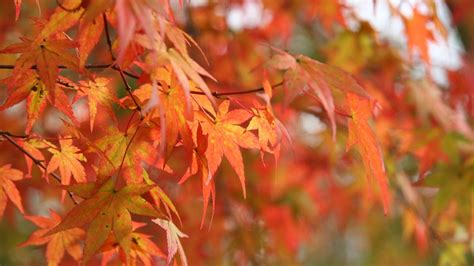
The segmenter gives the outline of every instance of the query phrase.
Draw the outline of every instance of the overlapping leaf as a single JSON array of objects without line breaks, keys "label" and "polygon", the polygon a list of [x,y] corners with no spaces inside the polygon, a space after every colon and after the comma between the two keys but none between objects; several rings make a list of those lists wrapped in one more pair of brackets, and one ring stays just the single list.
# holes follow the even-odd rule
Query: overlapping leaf
[{"label": "overlapping leaf", "polygon": [[[185,148],[190,148],[192,144],[191,131],[187,122],[192,116],[192,112],[188,111],[186,104],[184,91],[178,84],[175,76],[168,70],[164,68],[158,68],[154,74],[161,85],[156,84],[154,85],[147,83],[141,86],[132,93],[148,113],[146,120],[154,127],[158,124],[160,129],[159,136],[159,141],[160,149],[167,158],[173,150],[176,144],[180,139],[184,142]],[[124,101],[132,103],[128,96]]]},{"label": "overlapping leaf", "polygon": [[79,27],[78,44],[79,42],[79,63],[80,67],[84,67],[84,66],[89,55],[92,50],[98,42],[101,36],[104,29],[104,22],[101,18],[97,18],[91,22],[86,22],[88,21],[81,20]]},{"label": "overlapping leaf", "polygon": [[79,91],[80,91],[79,95],[88,97],[89,112],[90,120],[90,127],[91,131],[93,130],[95,118],[96,118],[98,107],[98,105],[103,106],[108,112],[111,117],[115,117],[111,106],[112,103],[118,103],[118,101],[111,91],[109,87],[110,80],[106,78],[97,78],[89,81],[80,81]]},{"label": "overlapping leaf", "polygon": [[434,39],[433,34],[428,27],[428,22],[430,21],[430,17],[421,13],[416,7],[413,11],[413,14],[411,18],[404,17],[403,22],[404,20],[406,34],[408,39],[408,46],[410,50],[411,56],[417,52],[424,62],[429,63],[431,61],[428,48],[428,42]]},{"label": "overlapping leaf", "polygon": [[201,222],[201,228],[203,227],[210,199],[212,202],[212,207],[211,222],[214,214],[215,208],[215,196],[216,198],[215,184],[210,171],[205,153],[207,149],[208,139],[203,135],[201,127],[198,127],[196,135],[196,139],[197,143],[193,151],[192,160],[188,170],[178,183],[183,184],[189,177],[196,175],[201,179],[202,187],[203,204],[203,208]]},{"label": "overlapping leaf", "polygon": [[285,97],[287,102],[293,101],[296,97],[304,94],[315,100],[319,105],[320,103],[328,115],[330,127],[332,131],[333,139],[335,139],[336,133],[336,120],[335,118],[337,107],[334,99],[336,95],[340,98],[347,93],[350,93],[363,96],[367,96],[367,94],[351,75],[338,68],[324,64],[303,55],[298,55],[294,56],[275,48],[271,49],[276,53],[268,62],[269,67],[275,68],[279,70],[285,70],[284,77],[284,85],[287,93]]},{"label": "overlapping leaf", "polygon": [[272,114],[268,109],[258,108],[253,108],[252,111],[254,114],[247,127],[247,130],[258,130],[258,137],[261,150],[267,152],[273,152],[277,147],[279,137],[277,132],[277,127],[275,119]]},{"label": "overlapping leaf", "polygon": [[61,65],[68,67],[72,69],[78,70],[78,58],[70,54],[68,50],[77,46],[76,42],[66,39],[57,39],[59,38],[43,39],[40,41],[32,41],[22,37],[22,42],[8,46],[0,51],[0,53],[7,54],[14,53],[16,54],[21,53],[15,64],[14,75],[22,74],[34,66],[37,68],[39,77],[45,85],[48,90],[54,91],[56,85],[56,81],[58,77],[58,66]]},{"label": "overlapping leaf", "polygon": [[[159,247],[151,240],[151,236],[146,234],[135,232],[136,229],[140,228],[144,224],[133,223],[133,231],[131,235],[132,242],[130,256],[130,265],[139,265],[152,266],[153,264],[154,258],[158,257],[165,259],[166,257]],[[117,261],[118,260],[114,260],[116,254],[119,253],[119,258],[122,263],[127,263],[124,260],[123,251],[119,247],[118,243],[113,235],[110,235],[103,247],[102,260],[102,265],[109,265],[109,263]]]},{"label": "overlapping leaf", "polygon": [[[53,155],[48,164],[46,172],[50,173],[58,169],[60,173],[61,179],[61,184],[66,185],[70,184],[71,176],[78,182],[86,182],[86,176],[84,167],[80,161],[84,162],[87,160],[77,147],[73,145],[73,140],[67,137],[63,137],[65,138],[59,140],[60,145],[59,149],[54,147],[47,150]],[[63,197],[64,199],[65,192],[63,192]]]},{"label": "overlapping leaf", "polygon": [[8,198],[23,214],[24,210],[22,204],[21,196],[13,181],[17,181],[23,179],[23,173],[19,170],[10,167],[12,166],[8,164],[0,167],[0,186],[1,184],[0,193],[0,218],[2,218],[5,210]]},{"label": "overlapping leaf", "polygon": [[168,254],[168,265],[178,251],[183,266],[187,266],[187,259],[184,250],[180,241],[180,238],[189,237],[179,230],[171,221],[158,218],[153,220],[152,220],[166,231],[167,238]]},{"label": "overlapping leaf", "polygon": [[34,216],[25,216],[25,218],[41,228],[31,234],[28,240],[19,245],[23,247],[31,245],[42,245],[47,244],[46,251],[46,258],[49,265],[54,266],[59,265],[66,252],[78,262],[82,256],[81,246],[79,242],[84,236],[84,231],[79,228],[74,228],[55,233],[44,237],[44,234],[56,226],[61,222],[61,218],[55,211],[50,211],[50,217]]},{"label": "overlapping leaf", "polygon": [[250,119],[252,115],[249,111],[241,109],[237,109],[229,111],[229,101],[223,101],[220,105],[214,119],[200,112],[196,112],[196,118],[199,122],[204,134],[208,139],[207,148],[205,154],[208,164],[210,175],[214,176],[224,156],[225,156],[239,177],[243,192],[246,197],[244,168],[242,156],[240,151],[240,147],[258,149],[259,145],[255,136],[240,125]]},{"label": "overlapping leaf", "polygon": [[115,189],[115,182],[111,178],[97,188],[95,183],[87,183],[71,185],[64,188],[85,199],[71,210],[64,218],[59,225],[50,230],[46,235],[49,235],[73,228],[89,224],[86,234],[84,250],[83,264],[87,263],[96,252],[100,249],[107,239],[112,230],[115,238],[126,255],[127,261],[129,260],[132,242],[132,224],[131,213],[141,215],[156,217],[162,217],[161,213],[145,200],[141,195],[150,190],[153,186],[142,184],[136,184],[128,185],[119,189]]},{"label": "overlapping leaf", "polygon": [[389,212],[390,195],[388,187],[388,181],[385,169],[382,153],[375,134],[369,124],[369,121],[372,117],[372,113],[374,104],[371,100],[352,93],[347,93],[347,102],[352,118],[349,122],[349,135],[346,147],[349,149],[354,145],[356,145],[362,157],[362,159],[369,181],[373,180],[377,182],[379,190],[379,194],[382,202],[385,214]]},{"label": "overlapping leaf", "polygon": [[[143,136],[140,132],[145,130],[135,127],[129,128],[127,132],[123,132],[115,127],[109,127],[102,137],[95,142],[95,145],[101,150],[100,157],[105,156],[108,158],[102,158],[99,170],[99,175],[106,176],[113,174],[122,167],[122,172],[125,178],[128,183],[139,183],[143,181],[143,172],[142,161],[153,162],[156,155],[156,149],[143,137],[146,137],[146,131]],[[138,130],[136,137],[132,138],[133,134]]]},{"label": "overlapping leaf", "polygon": [[9,93],[8,97],[2,106],[0,106],[0,111],[7,109],[20,102],[26,99],[27,122],[25,132],[29,133],[36,121],[43,112],[47,104],[47,100],[49,95],[49,91],[39,79],[37,75],[32,71],[29,71],[24,74],[17,77],[10,77],[2,81],[7,85]]}]

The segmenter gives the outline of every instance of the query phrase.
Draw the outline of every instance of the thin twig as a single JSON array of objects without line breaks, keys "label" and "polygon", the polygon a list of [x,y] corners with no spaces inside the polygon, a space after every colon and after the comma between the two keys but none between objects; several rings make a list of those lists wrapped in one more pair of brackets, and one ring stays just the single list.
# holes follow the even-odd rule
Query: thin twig
[{"label": "thin twig", "polygon": [[[111,64],[86,64],[84,67],[87,69],[105,69],[110,68],[117,71],[120,69],[113,63],[109,63]],[[14,69],[16,65],[6,64],[0,64],[0,69]],[[123,71],[125,75],[135,79],[139,79],[139,76],[135,74],[131,73],[127,71]],[[68,69],[68,67],[63,65],[59,65],[58,68],[61,69]],[[37,69],[37,65],[33,65],[30,69]]]},{"label": "thin twig", "polygon": [[[123,167],[128,151],[134,139],[137,134],[139,129],[140,129],[140,126],[138,125],[135,131],[131,137],[129,142],[126,147],[122,158],[121,163],[118,170],[117,176],[119,177]],[[128,132],[124,133],[127,134],[127,133]],[[118,182],[117,183],[118,185]]]},{"label": "thin twig", "polygon": [[113,53],[112,46],[112,44],[110,32],[107,20],[107,17],[105,13],[102,14],[102,15],[105,32],[106,40],[108,47],[109,52],[113,61],[115,61],[115,57]]},{"label": "thin twig", "polygon": [[[115,64],[114,63],[113,69],[117,70],[120,74],[122,80],[129,95],[133,101],[136,106],[137,110],[141,113],[141,107],[132,92],[132,88],[131,87],[126,79],[124,72],[119,65]],[[113,52],[112,47],[112,43],[106,15],[104,12],[102,15],[104,26],[105,31],[105,35],[108,47],[109,52],[113,61],[117,60],[116,59]]]},{"label": "thin twig", "polygon": [[132,89],[125,77],[125,76],[122,70],[119,67],[119,72],[126,89],[126,90],[136,106],[137,110],[141,113],[141,107],[135,97],[132,92]]},{"label": "thin twig", "polygon": [[[45,171],[47,171],[47,167],[44,165],[42,161],[34,157],[31,153],[26,150],[13,139],[12,140],[12,136],[17,136],[15,135],[5,131],[0,131],[0,135],[1,135],[8,141],[12,144],[24,154],[32,160],[37,166],[41,168]],[[50,175],[60,183],[61,183],[61,177],[57,175],[57,174],[53,172],[49,172]],[[74,198],[74,196],[72,192],[68,191],[69,196],[74,204],[78,204],[78,203]]]},{"label": "thin twig", "polygon": [[[237,91],[223,92],[211,92],[212,96],[213,96],[216,98],[223,98],[227,96],[237,95],[250,94],[261,92],[265,91],[263,87],[260,87],[255,89]],[[191,94],[201,95],[205,95],[205,93],[201,91],[190,91]],[[272,88],[281,86],[282,84],[283,86],[283,81],[276,84],[272,85]]]},{"label": "thin twig", "polygon": [[[113,63],[109,64],[89,64],[85,65],[85,68],[90,69],[103,69],[110,68],[119,72],[123,76],[127,76],[134,79],[139,79],[140,76],[129,72],[122,69],[117,65]],[[216,98],[223,98],[227,96],[249,94],[256,93],[264,91],[264,87],[259,87],[259,88],[247,90],[226,92],[212,92],[211,94]],[[13,69],[16,67],[13,65],[0,64],[0,69]],[[205,93],[201,91],[190,91],[191,94],[204,95]],[[272,87],[276,87],[280,86],[284,83],[282,82],[272,85]],[[57,67],[60,69],[67,69],[67,67],[61,65]],[[111,50],[109,47],[109,50],[113,57],[111,57],[115,60]],[[30,68],[32,69],[36,69],[36,64]],[[131,90],[130,86],[127,87],[124,81],[125,86]],[[111,38],[109,37],[106,39],[108,40]],[[106,33],[109,31],[106,29]],[[122,77],[123,80],[126,77]],[[135,98],[133,102],[136,102]],[[104,27],[107,29],[109,27]],[[109,43],[109,41],[106,42]]]},{"label": "thin twig", "polygon": [[76,12],[80,10],[82,6],[82,1],[75,7],[71,8],[68,8],[63,5],[59,0],[56,0],[56,4],[62,9],[68,12]]},{"label": "thin twig", "polygon": [[0,135],[7,136],[15,138],[22,138],[24,139],[30,137],[27,135],[19,135],[11,133],[7,131],[0,130]]}]

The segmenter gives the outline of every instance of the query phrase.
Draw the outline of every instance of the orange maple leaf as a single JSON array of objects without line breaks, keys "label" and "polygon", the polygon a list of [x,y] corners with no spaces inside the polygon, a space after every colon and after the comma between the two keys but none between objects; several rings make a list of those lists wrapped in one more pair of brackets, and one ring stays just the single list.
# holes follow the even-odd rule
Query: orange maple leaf
[{"label": "orange maple leaf", "polygon": [[49,231],[46,235],[51,235],[55,233],[89,224],[86,236],[83,259],[82,263],[86,264],[92,257],[103,245],[108,238],[111,231],[113,231],[115,238],[126,255],[126,261],[129,262],[129,258],[132,242],[131,236],[132,230],[132,226],[131,213],[154,217],[160,217],[164,216],[151,205],[151,204],[140,196],[154,187],[153,186],[142,184],[133,184],[125,186],[120,189],[116,189],[114,180],[111,177],[98,188],[95,183],[83,183],[74,185],[66,186],[65,189],[85,199],[71,210],[64,218],[61,223]]},{"label": "orange maple leaf", "polygon": [[0,53],[4,54],[17,53],[21,53],[21,56],[16,60],[13,75],[17,75],[27,71],[34,66],[36,66],[40,78],[49,90],[54,90],[56,86],[56,81],[58,77],[58,66],[63,65],[73,69],[78,70],[78,65],[77,58],[69,53],[68,50],[77,46],[75,42],[70,40],[53,38],[49,39],[44,39],[39,42],[34,42],[25,38],[22,38],[22,43],[13,44],[1,50]]},{"label": "orange maple leaf", "polygon": [[326,0],[313,0],[308,3],[308,8],[306,11],[308,15],[312,17],[316,16],[327,31],[332,32],[335,21],[336,22],[343,26],[346,26],[346,22],[344,16],[344,5],[342,1]]},{"label": "orange maple leaf", "polygon": [[421,58],[425,62],[429,64],[431,62],[428,47],[428,42],[434,39],[432,31],[427,27],[430,21],[430,17],[428,15],[424,15],[419,12],[417,8],[414,8],[412,17],[410,18],[402,17],[405,25],[405,29],[408,40],[408,46],[410,50],[410,55],[414,54],[417,49],[419,53]]},{"label": "orange maple leaf", "polygon": [[[113,173],[121,168],[124,176],[127,183],[139,183],[143,182],[144,170],[142,166],[142,161],[152,163],[156,157],[156,149],[144,138],[148,137],[147,133],[144,129],[133,127],[128,129],[127,132],[123,132],[115,127],[109,127],[103,137],[99,139],[95,142],[97,148],[99,148],[101,152],[100,156],[107,156],[100,162],[99,175],[104,176],[112,175]],[[137,132],[135,138],[132,138],[133,132]],[[130,144],[132,140],[134,143]]]},{"label": "orange maple leaf", "polygon": [[84,235],[84,231],[79,228],[74,228],[56,233],[48,236],[44,236],[45,233],[56,226],[61,222],[61,217],[54,211],[50,210],[50,217],[32,216],[25,216],[25,218],[41,228],[34,232],[33,232],[27,240],[19,245],[22,247],[32,245],[43,245],[47,243],[46,254],[46,258],[48,262],[48,265],[54,266],[59,264],[66,252],[78,262],[82,256],[81,247],[79,241]]},{"label": "orange maple leaf", "polygon": [[[130,256],[130,265],[136,265],[153,266],[153,257],[167,258],[166,256],[156,244],[151,240],[151,236],[146,234],[135,232],[139,228],[146,224],[140,223],[132,222],[134,233],[133,231],[131,235],[132,242]],[[119,258],[122,263],[126,263],[126,259],[125,256],[113,234],[111,234],[105,243],[101,250],[103,250],[102,257],[102,265],[108,265],[112,262],[117,261],[115,254],[119,253]],[[140,260],[142,264],[139,263]]]},{"label": "orange maple leaf", "polygon": [[215,120],[213,120],[207,115],[200,112],[196,112],[196,116],[202,128],[204,134],[208,136],[208,142],[205,154],[208,164],[210,175],[214,176],[224,156],[226,157],[230,164],[237,174],[240,180],[244,196],[246,198],[245,179],[243,160],[239,147],[259,149],[259,145],[256,136],[239,125],[252,118],[252,113],[246,110],[240,109],[229,111],[229,101],[225,101],[218,106],[218,111],[215,115]]},{"label": "orange maple leaf", "polygon": [[[69,137],[65,137],[59,140],[60,145],[59,149],[55,147],[49,148],[48,151],[53,155],[48,164],[46,171],[50,173],[54,171],[59,168],[59,170],[61,177],[61,184],[66,185],[70,184],[71,176],[78,182],[86,182],[86,176],[84,167],[81,163],[81,161],[85,162],[87,160],[77,147],[73,145],[73,141]],[[63,197],[64,199],[65,192],[63,192]]]},{"label": "orange maple leaf", "polygon": [[26,99],[27,103],[26,107],[27,117],[25,132],[29,133],[35,122],[43,112],[47,104],[49,92],[45,87],[43,82],[41,82],[34,71],[28,71],[18,76],[13,76],[3,80],[2,83],[6,84],[9,93],[7,98],[3,105],[0,106],[0,111],[5,110]]},{"label": "orange maple leaf", "polygon": [[88,100],[90,121],[90,128],[92,132],[94,123],[97,113],[98,105],[105,107],[111,117],[114,117],[114,113],[111,107],[111,103],[118,103],[118,99],[112,93],[109,88],[110,79],[106,78],[95,78],[97,79],[86,81],[80,81],[79,91],[78,96],[87,96]]},{"label": "orange maple leaf", "polygon": [[196,138],[197,144],[193,151],[191,163],[188,170],[179,182],[179,185],[183,183],[192,176],[197,175],[200,177],[202,185],[203,204],[203,208],[201,222],[201,228],[203,227],[210,199],[212,203],[211,224],[215,211],[215,200],[216,194],[214,181],[210,172],[207,160],[205,153],[207,149],[208,141],[204,135],[200,126],[198,126]]},{"label": "orange maple leaf", "polygon": [[390,193],[388,189],[387,178],[382,153],[375,134],[368,122],[372,117],[374,102],[369,99],[365,98],[353,93],[348,93],[346,96],[347,103],[352,117],[349,121],[349,135],[346,147],[347,151],[354,145],[356,145],[362,157],[362,160],[369,180],[375,179],[380,190],[379,194],[382,202],[385,214],[388,214]]},{"label": "orange maple leaf", "polygon": [[258,137],[260,145],[261,150],[267,152],[273,152],[273,150],[278,149],[277,145],[278,143],[279,137],[276,124],[276,121],[273,115],[268,109],[258,108],[251,108],[254,115],[247,126],[247,130],[258,130]]},{"label": "orange maple leaf", "polygon": [[19,170],[12,168],[10,164],[0,166],[0,182],[2,189],[0,189],[0,218],[2,218],[6,207],[7,199],[8,197],[12,201],[17,208],[24,214],[24,210],[22,204],[21,196],[13,181],[17,181],[23,179],[23,173]]},{"label": "orange maple leaf", "polygon": [[[185,148],[191,148],[192,142],[191,130],[187,122],[192,116],[192,112],[188,112],[184,91],[180,86],[173,72],[164,68],[159,68],[153,75],[159,77],[159,84],[154,85],[147,83],[142,85],[132,93],[140,102],[147,114],[145,122],[150,122],[154,125],[159,125],[159,139],[160,151],[167,158],[173,150],[180,137],[183,141]],[[131,103],[129,96],[122,100]],[[153,138],[157,139],[156,133]]]},{"label": "orange maple leaf", "polygon": [[84,66],[89,55],[92,50],[98,42],[101,36],[104,29],[104,21],[101,19],[96,19],[92,22],[88,22],[84,20],[80,20],[78,37],[79,49],[79,63],[80,67],[84,67]]},{"label": "orange maple leaf", "polygon": [[284,80],[283,84],[286,90],[287,94],[285,98],[287,103],[292,101],[298,96],[304,94],[315,100],[319,104],[321,104],[328,116],[333,138],[335,141],[336,131],[336,120],[335,118],[336,108],[333,97],[333,93],[337,90],[344,91],[361,91],[356,82],[351,78],[349,74],[337,68],[326,65],[303,55],[293,56],[279,49],[271,47],[276,54],[270,59],[268,66],[281,70],[285,70]]},{"label": "orange maple leaf", "polygon": [[[38,43],[23,38],[21,43],[11,45],[1,50],[0,53],[21,53],[15,63],[15,67],[12,74],[12,77],[8,79],[9,83],[8,87],[12,93],[1,108],[5,109],[17,103],[26,98],[28,99],[28,114],[27,133],[29,132],[33,123],[44,109],[46,105],[46,98],[55,107],[70,118],[75,124],[76,122],[68,97],[63,89],[59,88],[56,84],[58,77],[59,64],[78,71],[77,58],[69,53],[68,50],[77,46],[75,42],[65,39],[45,39]],[[38,75],[31,71],[31,67],[36,67]]]}]

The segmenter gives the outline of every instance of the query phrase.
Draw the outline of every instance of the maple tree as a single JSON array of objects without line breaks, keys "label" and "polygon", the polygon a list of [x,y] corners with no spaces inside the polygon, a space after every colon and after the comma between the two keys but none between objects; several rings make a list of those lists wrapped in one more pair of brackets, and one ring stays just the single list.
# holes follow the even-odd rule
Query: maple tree
[{"label": "maple tree", "polygon": [[[16,243],[0,243],[0,264],[30,264],[67,265],[228,265],[316,265],[365,264],[369,265],[410,264],[471,265],[474,261],[474,150],[473,111],[474,81],[472,76],[474,28],[469,11],[474,11],[470,0],[368,1],[358,6],[345,0],[261,1],[73,0],[41,1],[2,1],[0,44],[0,220],[0,234],[14,235]],[[381,15],[393,21],[405,39],[393,38],[377,23]],[[454,66],[441,62],[435,43],[443,43],[459,62]],[[464,51],[452,50],[452,38],[464,45]]]}]

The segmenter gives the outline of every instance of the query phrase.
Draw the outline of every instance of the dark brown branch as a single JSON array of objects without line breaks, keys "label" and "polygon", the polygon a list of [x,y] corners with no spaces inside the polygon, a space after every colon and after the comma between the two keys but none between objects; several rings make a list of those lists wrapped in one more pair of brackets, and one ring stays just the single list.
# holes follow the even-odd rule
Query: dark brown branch
[{"label": "dark brown branch", "polygon": [[[112,63],[113,64],[86,64],[85,67],[87,69],[103,69],[110,68],[119,72],[125,76],[136,79],[141,78],[137,75],[123,70],[120,67]],[[258,88],[249,90],[238,91],[226,92],[212,92],[212,95],[217,98],[222,98],[226,96],[239,95],[256,93],[264,91],[263,86]],[[0,64],[0,69],[14,69],[14,65],[10,65]],[[192,91],[189,93],[199,95],[204,95],[205,93],[201,91]],[[271,86],[276,87],[280,86],[284,83],[281,82]],[[67,67],[61,65],[57,68],[63,69],[67,69]],[[109,47],[113,59],[115,60],[111,50]],[[31,67],[36,70],[36,65]],[[107,29],[104,31],[108,32],[107,27],[104,27]],[[111,38],[109,37],[106,39],[108,40]],[[106,42],[109,43],[109,41]]]},{"label": "dark brown branch", "polygon": [[[141,107],[132,92],[132,88],[131,87],[126,79],[124,72],[119,65],[116,64],[112,67],[120,73],[121,78],[130,97],[133,101],[138,111],[141,113]],[[113,61],[117,60],[116,59],[113,52],[112,48],[112,44],[109,27],[108,25],[107,18],[105,13],[102,14],[105,32],[105,35],[108,47],[109,52]]]},{"label": "dark brown branch", "polygon": [[56,4],[62,9],[68,12],[75,12],[79,11],[82,6],[82,0],[76,7],[70,8],[68,8],[63,5],[60,1],[61,0],[56,0]]},{"label": "dark brown branch", "polygon": [[[127,92],[132,99],[137,108],[138,112],[142,110],[138,102],[132,93],[132,89],[125,77],[126,76],[136,79],[139,79],[139,76],[123,70],[117,65],[113,64],[100,64],[96,65],[85,65],[85,68],[91,69],[98,68],[110,68],[119,72],[122,80],[125,86]],[[259,88],[247,90],[238,91],[222,92],[217,92],[215,91],[211,93],[213,97],[220,99],[224,99],[228,96],[250,94],[257,93],[265,91],[263,87],[259,87]],[[350,118],[352,118],[352,116],[339,110],[335,110],[336,114]],[[12,65],[0,65],[0,69],[12,69],[15,67]],[[205,95],[205,93],[201,91],[190,91],[191,94],[201,95]],[[283,81],[276,84],[272,85],[272,89],[273,88],[283,85]],[[106,34],[107,38],[107,43],[111,45],[110,34]],[[110,45],[109,50],[114,61],[115,59]],[[106,30],[104,31],[107,33],[109,27],[105,26]],[[70,87],[68,84],[63,84],[62,82],[58,82],[61,84]],[[68,68],[63,66],[59,66],[59,68]],[[31,68],[35,69],[36,65]]]},{"label": "dark brown branch", "polygon": [[29,137],[30,136],[24,135],[19,135],[11,133],[7,131],[0,130],[0,135],[7,136],[14,138],[20,138],[24,139]]},{"label": "dark brown branch", "polygon": [[[119,67],[112,63],[113,64],[86,64],[84,67],[87,69],[103,69],[110,68],[114,70],[119,70]],[[0,64],[0,69],[14,69],[15,67],[14,65],[4,64]],[[123,72],[125,75],[135,79],[138,79],[139,77],[138,75],[131,73],[127,71],[123,71]],[[61,69],[67,69],[68,67],[61,65],[59,65],[58,68]],[[35,64],[34,66],[31,67],[31,69],[35,69],[37,68]]]},{"label": "dark brown branch", "polygon": [[107,20],[107,17],[105,13],[102,14],[102,15],[104,27],[105,32],[106,40],[108,47],[109,52],[113,61],[115,61],[115,57],[112,48],[112,44],[110,32]]},{"label": "dark brown branch", "polygon": [[141,107],[135,97],[132,92],[132,89],[125,77],[124,72],[120,69],[119,68],[119,72],[126,89],[126,90],[136,106],[137,110],[141,113]]},{"label": "dark brown branch", "polygon": [[[25,138],[28,136],[22,136],[16,135],[6,131],[0,131],[0,135],[1,135],[8,141],[12,144],[19,150],[28,157],[39,167],[45,171],[47,171],[47,167],[44,165],[42,161],[34,157],[31,153],[26,150],[13,139],[12,138],[12,137]],[[52,172],[48,173],[61,184],[61,178],[56,173]],[[73,193],[68,191],[69,196],[75,205],[79,203],[74,199],[74,197]]]},{"label": "dark brown branch", "polygon": [[[212,92],[211,94],[216,98],[224,98],[227,96],[238,95],[251,94],[265,91],[263,87],[259,87],[259,88],[247,90],[238,91],[224,92]],[[201,95],[205,95],[205,93],[201,91],[190,91],[191,94]],[[272,85],[272,88],[281,86],[282,84],[283,86],[283,82],[279,82],[279,83]]]}]

